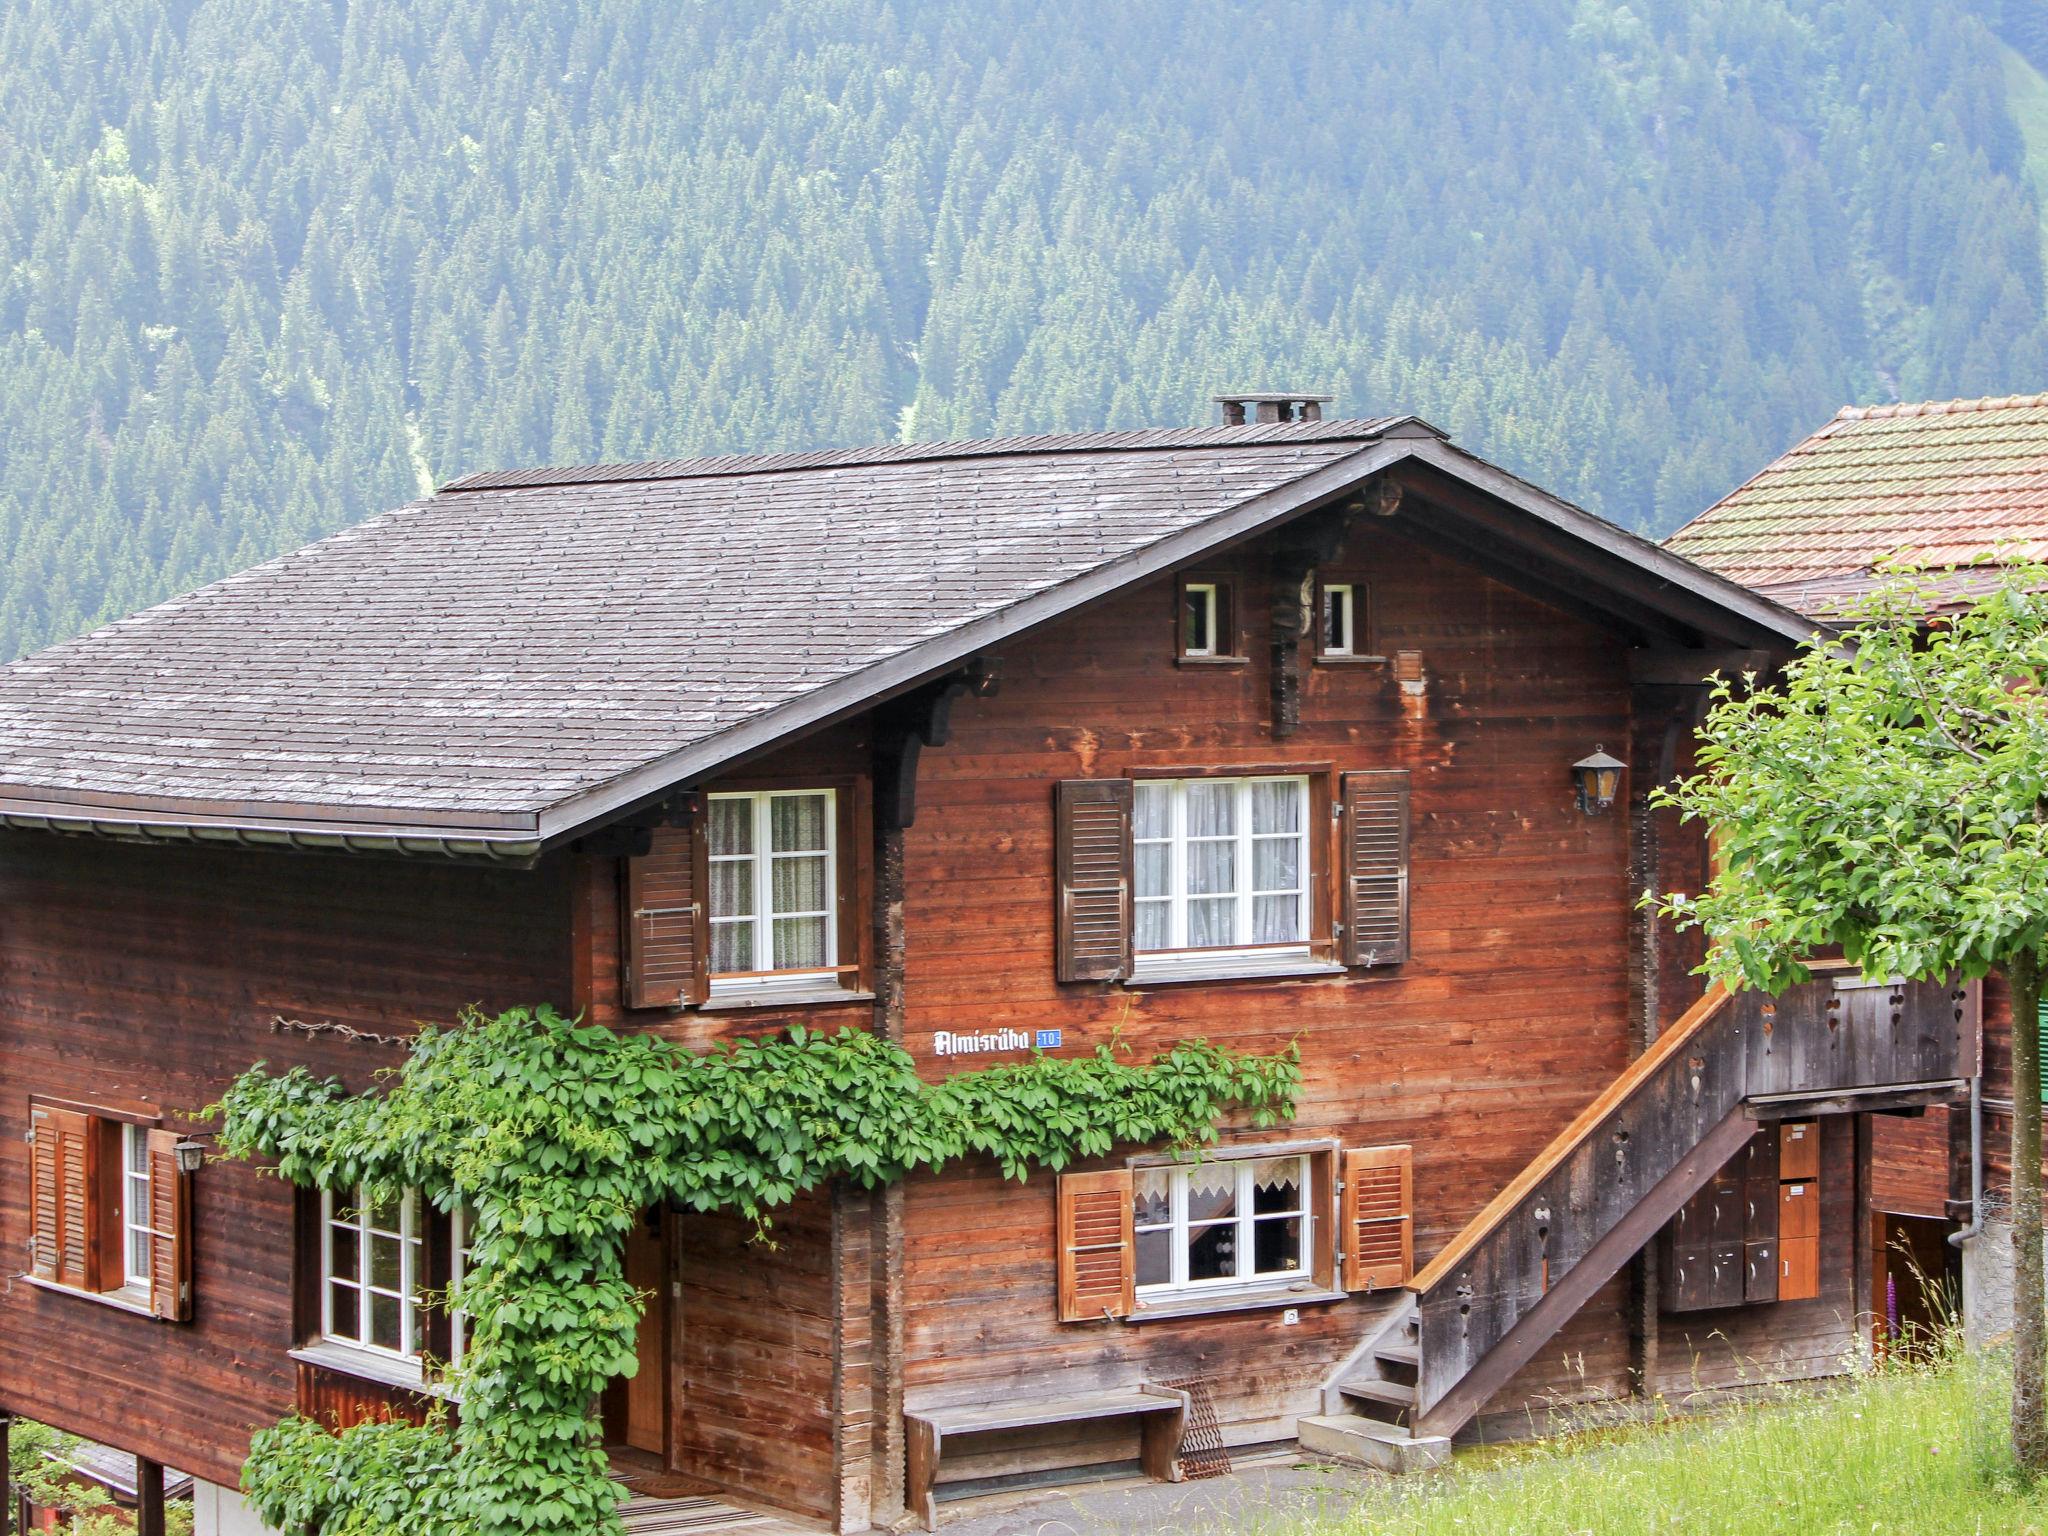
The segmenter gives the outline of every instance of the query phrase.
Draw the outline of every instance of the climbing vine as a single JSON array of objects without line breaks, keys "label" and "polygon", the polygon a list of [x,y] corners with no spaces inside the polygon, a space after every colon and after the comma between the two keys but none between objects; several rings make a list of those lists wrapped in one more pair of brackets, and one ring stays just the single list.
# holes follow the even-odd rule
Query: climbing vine
[{"label": "climbing vine", "polygon": [[776,1207],[834,1178],[870,1187],[971,1155],[990,1156],[1013,1178],[1135,1142],[1193,1148],[1213,1138],[1219,1117],[1235,1108],[1262,1126],[1290,1115],[1300,1075],[1295,1051],[1255,1057],[1192,1041],[1142,1064],[1105,1047],[1085,1057],[1031,1059],[924,1083],[906,1051],[861,1030],[825,1035],[801,1029],[697,1055],[653,1036],[616,1033],[539,1008],[422,1029],[384,1092],[358,1095],[300,1069],[274,1076],[259,1063],[236,1080],[218,1107],[226,1153],[273,1162],[280,1177],[303,1187],[416,1188],[438,1208],[469,1211],[470,1265],[449,1302],[469,1316],[468,1351],[456,1375],[461,1425],[366,1424],[335,1436],[296,1418],[256,1435],[243,1479],[257,1512],[273,1527],[328,1536],[583,1536],[617,1532],[616,1497],[590,1407],[609,1379],[634,1371],[639,1299],[623,1274],[623,1240],[644,1208],[659,1203],[735,1212],[766,1227]]}]

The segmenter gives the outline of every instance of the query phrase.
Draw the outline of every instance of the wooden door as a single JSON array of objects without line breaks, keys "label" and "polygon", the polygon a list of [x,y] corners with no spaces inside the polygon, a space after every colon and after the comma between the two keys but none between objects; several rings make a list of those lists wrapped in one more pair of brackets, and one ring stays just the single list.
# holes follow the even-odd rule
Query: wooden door
[{"label": "wooden door", "polygon": [[655,1455],[666,1464],[668,1453],[671,1297],[671,1278],[664,1224],[660,1211],[650,1211],[627,1238],[624,1250],[625,1279],[643,1298],[644,1309],[638,1328],[638,1371],[633,1377],[616,1379],[605,1394],[604,1419],[607,1443]]}]

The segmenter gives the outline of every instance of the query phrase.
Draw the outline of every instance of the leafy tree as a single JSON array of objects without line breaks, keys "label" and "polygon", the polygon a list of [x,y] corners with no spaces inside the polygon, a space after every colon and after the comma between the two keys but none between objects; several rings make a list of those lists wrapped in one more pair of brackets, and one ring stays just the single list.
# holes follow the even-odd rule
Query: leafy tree
[{"label": "leafy tree", "polygon": [[2048,939],[2048,566],[2014,565],[1978,601],[1951,612],[1956,575],[1899,568],[1851,612],[1840,638],[1810,641],[1775,680],[1719,681],[1701,737],[1700,772],[1662,797],[1715,829],[1721,861],[1704,893],[1664,897],[1664,910],[1702,929],[1711,943],[1705,968],[1721,980],[1774,992],[1807,977],[1804,959],[1837,946],[1871,978],[2003,977],[2010,990],[2013,1079],[2012,1179],[2014,1354],[2011,1432],[2019,1463],[2036,1473],[2048,1468],[2048,1403],[2044,1403],[2041,1063],[2036,1018]]}]

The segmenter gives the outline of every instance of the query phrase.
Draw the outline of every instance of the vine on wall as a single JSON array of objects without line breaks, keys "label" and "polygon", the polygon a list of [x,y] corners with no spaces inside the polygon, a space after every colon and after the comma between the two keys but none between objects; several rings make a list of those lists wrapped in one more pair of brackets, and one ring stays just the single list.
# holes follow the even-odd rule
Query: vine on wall
[{"label": "vine on wall", "polygon": [[260,1062],[236,1080],[218,1107],[226,1153],[273,1162],[280,1177],[303,1187],[416,1187],[442,1211],[461,1203],[470,1211],[470,1266],[449,1301],[470,1317],[468,1352],[454,1379],[461,1401],[459,1434],[439,1415],[423,1426],[371,1423],[334,1435],[299,1417],[257,1434],[243,1477],[256,1511],[274,1528],[337,1536],[588,1536],[618,1532],[617,1498],[590,1409],[608,1380],[633,1371],[640,1300],[623,1275],[623,1240],[644,1208],[667,1201],[699,1211],[732,1210],[765,1227],[776,1207],[835,1178],[870,1187],[971,1155],[992,1156],[1010,1178],[1108,1152],[1117,1143],[1203,1145],[1229,1109],[1262,1126],[1291,1115],[1300,1072],[1296,1050],[1258,1057],[1191,1041],[1142,1064],[1105,1047],[1086,1057],[1029,1059],[924,1083],[906,1051],[861,1030],[825,1035],[800,1029],[697,1056],[665,1040],[577,1022],[544,1007],[422,1029],[386,1092],[358,1096],[301,1068],[274,1076]]}]

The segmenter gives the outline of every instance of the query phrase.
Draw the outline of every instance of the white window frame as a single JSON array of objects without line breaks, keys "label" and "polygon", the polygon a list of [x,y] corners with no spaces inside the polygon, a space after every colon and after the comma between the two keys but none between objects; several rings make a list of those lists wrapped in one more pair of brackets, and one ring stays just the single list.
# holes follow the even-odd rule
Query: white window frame
[{"label": "white window frame", "polygon": [[[1218,623],[1220,607],[1219,582],[1184,582],[1180,608],[1176,615],[1177,624],[1181,626],[1183,655],[1193,657],[1215,657],[1224,655]],[[1199,647],[1187,642],[1185,630],[1188,601],[1198,596],[1203,600],[1204,628],[1207,638],[1207,644]]]},{"label": "white window frame", "polygon": [[[452,1292],[468,1273],[470,1254],[470,1220],[466,1208],[458,1204],[449,1215],[450,1269],[450,1288]],[[451,1305],[448,1309],[449,1323],[449,1366],[460,1364],[466,1355],[469,1341],[470,1318],[466,1311]]]},{"label": "white window frame", "polygon": [[[148,1128],[131,1123],[122,1123],[121,1228],[122,1289],[147,1291],[151,1285],[150,1260],[155,1233],[150,1214],[151,1184],[148,1154]],[[141,1266],[135,1265],[137,1238],[141,1238]],[[135,1167],[139,1155],[140,1168]]]},{"label": "white window frame", "polygon": [[[424,1233],[419,1224],[419,1198],[417,1190],[406,1189],[400,1200],[400,1283],[398,1291],[370,1285],[372,1232],[389,1235],[389,1229],[371,1227],[367,1186],[359,1186],[348,1193],[359,1220],[346,1224],[335,1221],[335,1192],[321,1190],[321,1337],[327,1343],[419,1367],[424,1363],[421,1350],[392,1349],[371,1341],[372,1296],[395,1296],[399,1303],[400,1338],[418,1340],[423,1337],[418,1296],[421,1280],[419,1270],[424,1251]],[[337,1280],[355,1286],[357,1336],[351,1338],[335,1332],[334,1287]],[[342,1277],[335,1273],[333,1241],[337,1225],[344,1225],[358,1234],[355,1275]]]},{"label": "white window frame", "polygon": [[[1168,943],[1160,948],[1135,947],[1135,955],[1210,954],[1240,950],[1248,957],[1306,957],[1310,952],[1310,825],[1312,805],[1308,775],[1261,775],[1241,778],[1219,777],[1138,780],[1137,793],[1164,788],[1170,796],[1169,829],[1165,838],[1137,837],[1134,830],[1133,849],[1163,845],[1170,848],[1167,897],[1133,896],[1135,907],[1169,904]],[[1234,894],[1236,900],[1233,942],[1225,945],[1193,946],[1188,943],[1188,875],[1187,790],[1193,785],[1233,788],[1237,801],[1234,823],[1236,885],[1233,893],[1204,893],[1210,896]],[[1254,840],[1251,810],[1253,785],[1285,782],[1297,786],[1300,797],[1299,825],[1295,834],[1297,883],[1292,892],[1258,890],[1254,884]],[[1256,899],[1291,894],[1296,898],[1298,939],[1277,943],[1259,943],[1254,939]],[[1287,834],[1255,834],[1258,839],[1270,840]]]},{"label": "white window frame", "polygon": [[[759,991],[767,985],[809,987],[838,982],[839,902],[838,791],[830,787],[799,787],[786,789],[722,792],[707,796],[708,803],[742,801],[753,804],[753,851],[746,854],[709,854],[710,865],[748,863],[753,865],[753,912],[733,919],[710,915],[709,923],[714,939],[717,927],[752,924],[755,971],[712,973],[712,994]],[[778,857],[817,857],[816,850],[778,854],[772,848],[772,803],[778,799],[806,797],[824,799],[824,909],[815,912],[773,913],[773,862]],[[762,961],[772,962],[775,918],[818,917],[824,922],[824,962],[822,967],[785,970],[763,968]]]},{"label": "white window frame", "polygon": [[[1247,1148],[1243,1155],[1191,1164],[1154,1165],[1133,1171],[1135,1176],[1164,1172],[1170,1177],[1170,1214],[1164,1223],[1134,1224],[1134,1265],[1137,1233],[1164,1231],[1171,1233],[1171,1276],[1169,1281],[1135,1286],[1136,1297],[1149,1301],[1178,1296],[1275,1289],[1311,1279],[1315,1260],[1315,1182],[1314,1153],[1262,1153]],[[1238,1182],[1234,1215],[1221,1221],[1196,1223],[1201,1226],[1235,1225],[1235,1254],[1246,1263],[1256,1254],[1255,1227],[1259,1221],[1281,1221],[1299,1216],[1300,1243],[1295,1268],[1196,1280],[1188,1277],[1188,1177],[1192,1172],[1231,1168]],[[1294,1161],[1298,1166],[1299,1210],[1258,1217],[1253,1210],[1253,1168],[1259,1163],[1279,1159]]]},{"label": "white window frame", "polygon": [[[1359,654],[1357,642],[1358,585],[1351,582],[1329,583],[1323,587],[1323,608],[1318,617],[1320,634],[1323,642],[1321,654],[1329,656],[1351,656]],[[1343,597],[1342,620],[1337,637],[1331,637],[1332,603],[1339,593]]]}]

